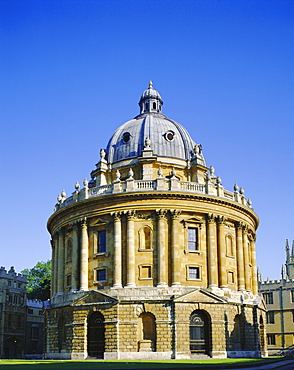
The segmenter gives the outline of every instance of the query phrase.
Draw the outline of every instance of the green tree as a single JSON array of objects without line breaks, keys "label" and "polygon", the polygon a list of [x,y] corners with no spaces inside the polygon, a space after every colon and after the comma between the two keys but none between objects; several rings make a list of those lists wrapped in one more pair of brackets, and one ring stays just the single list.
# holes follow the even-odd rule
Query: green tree
[{"label": "green tree", "polygon": [[27,276],[27,297],[30,299],[36,299],[44,301],[50,298],[51,274],[51,259],[46,262],[41,261],[37,263],[33,268],[29,269],[25,269],[20,272]]}]

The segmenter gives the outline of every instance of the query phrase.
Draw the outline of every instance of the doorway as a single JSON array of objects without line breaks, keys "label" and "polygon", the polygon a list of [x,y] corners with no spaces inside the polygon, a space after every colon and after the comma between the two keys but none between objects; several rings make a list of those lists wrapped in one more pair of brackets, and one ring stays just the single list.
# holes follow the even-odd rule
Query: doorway
[{"label": "doorway", "polygon": [[190,349],[191,353],[200,354],[209,354],[209,338],[210,326],[207,314],[203,311],[197,310],[192,313],[190,317]]},{"label": "doorway", "polygon": [[102,314],[98,312],[96,312],[91,314],[88,320],[88,356],[93,357],[99,358],[103,358],[104,353],[105,349],[105,333],[104,318]]}]

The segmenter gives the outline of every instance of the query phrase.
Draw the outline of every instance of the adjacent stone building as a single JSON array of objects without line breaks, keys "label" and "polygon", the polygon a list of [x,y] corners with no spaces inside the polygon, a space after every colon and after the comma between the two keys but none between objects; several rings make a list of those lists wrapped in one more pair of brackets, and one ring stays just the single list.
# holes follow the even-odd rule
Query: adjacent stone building
[{"label": "adjacent stone building", "polygon": [[42,301],[28,299],[27,302],[26,330],[25,341],[25,353],[27,358],[41,358],[44,351],[44,324],[43,305]]},{"label": "adjacent stone building", "polygon": [[265,332],[265,309],[258,294],[255,243],[258,220],[250,200],[245,198],[243,189],[235,185],[233,193],[225,189],[212,166],[207,167],[201,145],[194,142],[185,128],[162,113],[163,99],[150,83],[149,88],[144,91],[139,102],[140,114],[119,127],[110,139],[106,149],[100,149],[100,158],[91,174],[91,180],[84,179],[83,188],[77,182],[74,191],[68,198],[64,190],[59,196],[55,211],[48,221],[48,229],[52,237],[52,295],[50,305],[46,311],[46,333],[45,354],[46,358],[62,358],[83,359],[89,356],[107,359],[186,359],[204,355],[216,358],[231,357],[257,357],[266,353]]},{"label": "adjacent stone building", "polygon": [[291,253],[288,240],[286,240],[286,264],[282,266],[281,276],[281,280],[268,280],[263,281],[259,273],[259,292],[262,294],[268,310],[267,315],[267,340],[269,353],[274,353],[294,345],[294,241],[293,241]]},{"label": "adjacent stone building", "polygon": [[0,271],[0,358],[20,358],[24,356],[25,350],[25,333],[26,311],[26,285],[27,279],[25,275],[17,274],[12,266],[8,272],[2,265]]}]

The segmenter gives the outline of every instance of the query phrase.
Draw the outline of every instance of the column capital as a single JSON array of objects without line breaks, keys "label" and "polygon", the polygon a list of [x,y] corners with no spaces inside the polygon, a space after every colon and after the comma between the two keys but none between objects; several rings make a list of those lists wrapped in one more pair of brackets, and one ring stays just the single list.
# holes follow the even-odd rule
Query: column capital
[{"label": "column capital", "polygon": [[238,229],[243,229],[244,225],[244,223],[240,221],[236,221],[235,224],[235,228]]},{"label": "column capital", "polygon": [[218,225],[225,224],[225,223],[227,220],[228,219],[224,216],[222,216],[218,215],[216,218],[216,220]]},{"label": "column capital", "polygon": [[122,214],[122,212],[112,212],[111,215],[113,218],[115,222],[116,222],[120,221]]},{"label": "column capital", "polygon": [[134,219],[136,211],[134,210],[128,210],[124,212],[126,215],[128,220],[133,219]]},{"label": "column capital", "polygon": [[160,219],[164,219],[166,216],[167,210],[165,209],[156,209],[155,212],[156,210],[157,218]]},{"label": "column capital", "polygon": [[86,217],[80,220],[81,226],[83,228],[87,228],[87,218]]},{"label": "column capital", "polygon": [[208,223],[215,223],[215,215],[211,213],[210,213],[206,215],[206,219]]},{"label": "column capital", "polygon": [[171,209],[170,211],[172,218],[173,219],[177,219],[181,213],[183,211],[175,209]]}]

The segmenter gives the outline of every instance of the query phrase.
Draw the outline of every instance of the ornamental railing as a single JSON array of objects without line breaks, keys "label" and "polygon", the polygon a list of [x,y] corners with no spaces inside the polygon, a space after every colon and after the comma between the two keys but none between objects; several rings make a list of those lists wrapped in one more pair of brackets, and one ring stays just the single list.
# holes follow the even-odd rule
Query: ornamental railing
[{"label": "ornamental railing", "polygon": [[251,201],[245,198],[243,189],[239,191],[232,192],[225,190],[221,184],[209,181],[205,184],[200,184],[196,182],[182,181],[175,177],[170,178],[158,178],[155,180],[137,180],[130,178],[124,181],[116,180],[113,183],[90,188],[86,186],[82,189],[77,190],[69,197],[67,199],[64,192],[63,197],[60,197],[56,205],[55,210],[62,208],[74,203],[90,198],[100,197],[106,195],[133,192],[153,191],[193,193],[215,196],[239,203],[252,209]]}]

